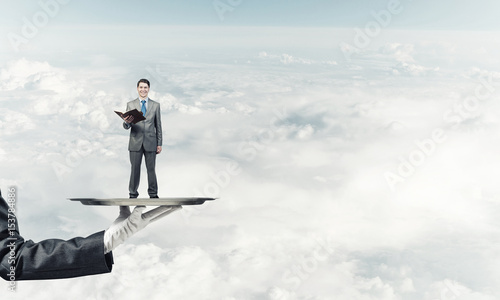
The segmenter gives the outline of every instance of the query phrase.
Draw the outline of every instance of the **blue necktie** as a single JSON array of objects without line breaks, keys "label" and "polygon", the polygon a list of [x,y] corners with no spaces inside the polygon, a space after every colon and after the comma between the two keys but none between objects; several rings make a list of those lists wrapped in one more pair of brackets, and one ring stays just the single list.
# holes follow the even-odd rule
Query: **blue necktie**
[{"label": "blue necktie", "polygon": [[143,100],[142,101],[142,105],[141,110],[144,116],[146,115],[146,111],[145,102],[147,101]]}]

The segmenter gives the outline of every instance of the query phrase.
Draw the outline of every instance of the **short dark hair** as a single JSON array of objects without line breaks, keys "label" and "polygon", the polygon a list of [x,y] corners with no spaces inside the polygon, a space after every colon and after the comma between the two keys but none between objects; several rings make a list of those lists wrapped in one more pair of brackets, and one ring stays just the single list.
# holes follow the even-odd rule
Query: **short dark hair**
[{"label": "short dark hair", "polygon": [[137,84],[137,86],[138,88],[141,82],[144,83],[145,83],[149,86],[147,87],[150,87],[150,83],[149,80],[145,79],[140,79]]}]

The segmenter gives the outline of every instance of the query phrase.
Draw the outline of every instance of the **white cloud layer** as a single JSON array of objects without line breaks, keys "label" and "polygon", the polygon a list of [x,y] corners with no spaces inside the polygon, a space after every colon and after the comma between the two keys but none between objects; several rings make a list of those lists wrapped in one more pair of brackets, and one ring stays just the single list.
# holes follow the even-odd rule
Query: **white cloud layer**
[{"label": "white cloud layer", "polygon": [[[343,56],[319,57],[315,49],[267,47],[256,43],[255,50],[225,49],[189,52],[185,56],[159,55],[133,60],[103,55],[89,59],[94,62],[90,67],[81,61],[65,65],[63,57],[48,56],[43,60],[25,58],[13,59],[0,67],[0,110],[0,161],[4,171],[0,177],[2,190],[13,183],[19,187],[19,219],[23,235],[34,240],[83,236],[106,228],[116,216],[115,208],[83,206],[64,200],[69,197],[126,197],[129,172],[127,146],[128,136],[113,110],[122,110],[135,95],[135,83],[140,76],[152,79],[151,98],[161,102],[165,149],[156,162],[161,196],[219,195],[220,199],[199,207],[189,207],[152,225],[115,251],[115,265],[112,274],[58,281],[20,282],[13,299],[311,299],[496,299],[500,296],[498,246],[499,227],[498,158],[500,126],[498,120],[498,64],[485,68],[491,56],[474,57],[473,50],[460,48],[459,38],[438,33],[424,40],[401,35],[381,38],[346,61]],[[139,193],[146,194],[145,172]],[[491,44],[483,51],[493,53]]]}]

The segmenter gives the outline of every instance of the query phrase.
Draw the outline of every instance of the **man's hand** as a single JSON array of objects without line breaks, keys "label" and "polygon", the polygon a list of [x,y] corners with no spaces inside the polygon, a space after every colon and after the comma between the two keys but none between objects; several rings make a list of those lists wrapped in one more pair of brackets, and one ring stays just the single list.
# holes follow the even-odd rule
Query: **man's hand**
[{"label": "man's hand", "polygon": [[124,121],[129,124],[132,123],[133,119],[134,121],[134,117],[131,115],[130,115],[125,118],[123,118]]},{"label": "man's hand", "polygon": [[157,148],[156,153],[159,154],[160,154],[162,150],[162,146],[157,146]]}]

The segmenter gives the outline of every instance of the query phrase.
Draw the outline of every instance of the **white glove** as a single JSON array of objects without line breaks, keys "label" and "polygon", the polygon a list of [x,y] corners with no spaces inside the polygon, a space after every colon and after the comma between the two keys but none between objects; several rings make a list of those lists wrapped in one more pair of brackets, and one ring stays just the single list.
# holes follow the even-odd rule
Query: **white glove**
[{"label": "white glove", "polygon": [[160,219],[173,212],[182,208],[182,206],[161,206],[151,210],[143,214],[142,212],[147,207],[143,206],[136,206],[131,214],[128,214],[121,211],[119,216],[108,229],[107,228],[104,234],[104,252],[107,253],[113,250],[131,236],[145,227],[152,222]]}]

